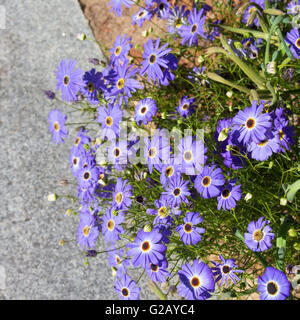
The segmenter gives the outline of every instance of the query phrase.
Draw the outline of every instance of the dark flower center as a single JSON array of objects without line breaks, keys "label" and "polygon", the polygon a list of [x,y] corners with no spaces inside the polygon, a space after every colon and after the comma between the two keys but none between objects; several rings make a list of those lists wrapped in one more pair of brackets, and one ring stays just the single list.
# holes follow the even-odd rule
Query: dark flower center
[{"label": "dark flower center", "polygon": [[296,47],[300,49],[300,38],[298,38],[295,43]]},{"label": "dark flower center", "polygon": [[78,145],[80,141],[80,137],[77,137],[75,141],[75,145],[77,146]]},{"label": "dark flower center", "polygon": [[259,241],[261,241],[262,240],[264,236],[263,232],[259,229],[255,230],[255,231],[253,235],[254,240]]},{"label": "dark flower center", "polygon": [[139,13],[138,16],[140,19],[145,13],[145,11],[143,11]]},{"label": "dark flower center", "polygon": [[78,160],[79,159],[75,158],[73,160],[73,165],[75,165],[76,166],[78,162]]},{"label": "dark flower center", "polygon": [[83,177],[84,177],[85,180],[88,180],[90,177],[90,173],[89,172],[85,172]]},{"label": "dark flower center", "polygon": [[230,195],[230,190],[228,189],[224,189],[222,192],[222,197],[225,199],[229,197]]},{"label": "dark flower center", "polygon": [[189,104],[184,104],[182,107],[183,110],[187,110],[189,108]]},{"label": "dark flower center", "polygon": [[225,265],[225,266],[222,267],[222,271],[225,275],[226,274],[230,272],[230,267]]},{"label": "dark flower center", "polygon": [[121,47],[119,45],[115,50],[115,55],[118,56],[119,55],[121,51]]},{"label": "dark flower center", "polygon": [[142,249],[144,252],[149,250],[150,249],[150,245],[148,241],[144,241],[142,244]]},{"label": "dark flower center", "polygon": [[174,189],[173,193],[175,196],[179,196],[181,192],[180,188],[175,188],[177,189]]},{"label": "dark flower center", "polygon": [[147,107],[143,106],[145,107],[142,107],[140,112],[142,113],[140,114],[145,114],[147,110]]},{"label": "dark flower center", "polygon": [[194,24],[191,29],[191,32],[194,33],[195,33],[197,29],[197,25],[195,24]]},{"label": "dark flower center", "polygon": [[114,229],[114,221],[113,220],[109,220],[107,223],[107,229],[111,231],[112,230]]},{"label": "dark flower center", "polygon": [[151,54],[149,58],[149,61],[152,65],[156,60],[156,55],[152,54]]},{"label": "dark flower center", "polygon": [[127,288],[123,288],[121,291],[122,295],[125,297],[127,297],[129,294],[129,292]]},{"label": "dark flower center", "polygon": [[205,176],[202,180],[202,184],[205,188],[206,187],[210,185],[211,179],[209,176]]},{"label": "dark flower center", "polygon": [[161,3],[159,5],[159,10],[163,10],[164,9],[164,5],[165,4]]},{"label": "dark flower center", "polygon": [[55,131],[59,131],[59,127],[60,129],[58,122],[56,122],[55,121],[54,126]]},{"label": "dark flower center", "polygon": [[65,76],[63,80],[64,84],[67,85],[69,84],[70,78],[67,76]]},{"label": "dark flower center", "polygon": [[200,279],[198,277],[194,276],[190,281],[190,282],[193,288],[194,287],[199,287],[200,285]]},{"label": "dark flower center", "polygon": [[169,166],[170,167],[167,167],[165,172],[168,177],[172,176],[172,175],[174,171],[173,167]]},{"label": "dark flower center", "polygon": [[119,157],[120,153],[120,149],[119,148],[115,148],[114,151],[114,155],[115,157]]},{"label": "dark flower center", "polygon": [[269,282],[267,285],[267,290],[270,295],[276,295],[277,291],[278,293],[278,288],[277,284],[273,282]]},{"label": "dark flower center", "polygon": [[155,272],[159,271],[158,270],[158,265],[153,265],[155,264],[150,263],[151,270]]},{"label": "dark flower center", "polygon": [[167,209],[168,208],[164,206],[164,207],[159,208],[158,213],[160,217],[165,218],[168,214]]},{"label": "dark flower center", "polygon": [[136,201],[139,203],[143,203],[144,199],[143,196],[140,195],[136,197]]},{"label": "dark flower center", "polygon": [[110,116],[106,118],[105,122],[107,126],[111,126],[113,122],[112,118]]},{"label": "dark flower center", "polygon": [[89,82],[87,86],[88,91],[91,93],[95,90],[94,84],[91,82]]},{"label": "dark flower center", "polygon": [[125,85],[125,80],[122,78],[118,80],[117,85],[117,87],[120,91]]},{"label": "dark flower center", "polygon": [[246,123],[246,127],[249,129],[252,129],[255,125],[255,120],[253,118],[249,118]]},{"label": "dark flower center", "polygon": [[192,230],[192,224],[190,223],[185,223],[184,227],[184,231],[188,233],[190,233]]},{"label": "dark flower center", "polygon": [[148,152],[149,157],[152,158],[154,157],[156,153],[156,149],[154,148],[150,148]]}]

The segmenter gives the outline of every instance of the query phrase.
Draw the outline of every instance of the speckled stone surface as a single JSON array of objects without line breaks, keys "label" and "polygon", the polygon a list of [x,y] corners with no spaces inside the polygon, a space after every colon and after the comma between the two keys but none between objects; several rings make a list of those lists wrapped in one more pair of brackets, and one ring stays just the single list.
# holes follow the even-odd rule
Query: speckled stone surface
[{"label": "speckled stone surface", "polygon": [[[119,299],[113,288],[113,278],[106,256],[100,256],[89,260],[89,266],[84,265],[85,259],[76,241],[68,242],[62,248],[58,243],[62,239],[76,240],[77,218],[65,214],[71,203],[65,198],[53,203],[47,201],[47,194],[54,192],[67,194],[74,191],[73,186],[61,187],[56,182],[62,178],[72,179],[68,161],[69,151],[75,135],[72,130],[64,145],[54,145],[48,132],[47,116],[50,109],[61,106],[46,99],[42,90],[49,89],[54,90],[56,83],[55,71],[57,63],[63,58],[75,58],[78,62],[78,66],[84,70],[91,68],[87,58],[94,57],[103,58],[100,49],[93,41],[76,41],[76,34],[84,32],[91,37],[93,36],[76,0],[21,0],[0,1],[0,6],[4,6],[6,15],[6,29],[0,29],[0,160],[1,164],[0,195],[0,299],[97,299],[106,300]],[[156,298],[147,291],[142,289],[141,299]]]}]

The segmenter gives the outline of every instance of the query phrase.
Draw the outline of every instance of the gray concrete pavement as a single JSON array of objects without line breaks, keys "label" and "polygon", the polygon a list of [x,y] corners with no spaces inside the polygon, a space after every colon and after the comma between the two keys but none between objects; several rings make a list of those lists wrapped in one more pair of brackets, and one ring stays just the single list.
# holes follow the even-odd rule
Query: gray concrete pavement
[{"label": "gray concrete pavement", "polygon": [[[87,59],[91,57],[103,57],[98,47],[92,40],[83,42],[76,40],[76,34],[84,32],[92,37],[91,32],[76,0],[10,0],[0,2],[0,16],[4,8],[6,19],[5,29],[0,29],[0,190],[0,299],[119,299],[113,289],[113,278],[105,255],[91,260],[89,266],[84,266],[84,259],[75,240],[62,247],[58,245],[59,239],[76,239],[77,218],[66,216],[65,212],[70,206],[70,202],[63,200],[53,203],[47,202],[47,195],[52,192],[63,193],[71,192],[72,186],[62,187],[56,184],[60,178],[72,179],[68,161],[69,152],[75,133],[71,131],[66,143],[58,146],[52,143],[48,128],[47,116],[50,109],[60,105],[50,103],[43,94],[44,89],[55,89],[56,81],[55,72],[56,66],[62,58],[75,58],[82,69],[88,70],[91,66]],[[143,289],[142,299],[155,297]]]}]

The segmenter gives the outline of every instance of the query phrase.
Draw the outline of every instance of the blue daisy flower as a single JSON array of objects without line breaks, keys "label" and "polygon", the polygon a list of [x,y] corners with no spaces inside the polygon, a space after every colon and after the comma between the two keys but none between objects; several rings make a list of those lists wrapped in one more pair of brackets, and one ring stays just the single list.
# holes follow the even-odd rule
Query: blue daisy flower
[{"label": "blue daisy flower", "polygon": [[291,285],[286,276],[284,272],[272,267],[267,267],[263,275],[258,277],[258,285],[257,289],[260,294],[260,300],[284,300],[288,298],[290,293]]},{"label": "blue daisy flower", "polygon": [[128,180],[122,180],[124,179],[118,177],[116,183],[114,192],[112,193],[113,199],[112,208],[118,210],[125,210],[129,208],[132,204],[132,199],[131,201],[132,193],[132,188],[131,184],[127,185]]},{"label": "blue daisy flower", "polygon": [[210,297],[212,292],[214,292],[215,288],[214,276],[210,268],[202,261],[200,262],[196,259],[195,259],[192,266],[188,263],[182,265],[180,270],[178,272],[180,283],[177,287],[178,293],[179,295],[184,297],[189,300],[204,300]]},{"label": "blue daisy flower", "polygon": [[56,71],[57,79],[57,84],[56,89],[57,91],[61,90],[62,96],[62,101],[73,102],[76,100],[76,95],[80,89],[82,85],[82,71],[76,68],[77,61],[70,59],[71,60],[63,59],[57,67],[57,73]]},{"label": "blue daisy flower", "polygon": [[120,278],[116,277],[114,288],[115,290],[119,295],[122,300],[139,300],[139,293],[140,295],[141,288],[137,286],[136,282],[134,281],[125,273]]},{"label": "blue daisy flower", "polygon": [[159,282],[165,282],[166,280],[165,278],[170,276],[170,274],[167,270],[168,266],[168,264],[167,260],[163,260],[156,264],[150,263],[149,266],[146,267],[146,271],[150,278],[151,279],[154,281]]},{"label": "blue daisy flower", "polygon": [[204,198],[210,198],[217,197],[220,193],[220,187],[224,185],[225,181],[225,178],[220,168],[216,168],[216,165],[214,165],[210,167],[209,166],[205,166],[202,173],[198,175],[197,176],[194,182],[196,190],[197,190],[200,195]]},{"label": "blue daisy flower", "polygon": [[123,115],[123,113],[118,104],[115,104],[109,103],[107,109],[104,105],[100,105],[97,110],[98,113],[97,122],[101,123],[101,127],[102,131],[101,132],[102,138],[108,137],[107,138],[111,140],[112,140],[119,136],[120,132],[120,123],[122,119]]},{"label": "blue daisy flower", "polygon": [[228,283],[230,278],[236,286],[238,280],[239,282],[240,280],[235,273],[244,273],[244,271],[242,270],[236,270],[237,264],[236,266],[235,261],[237,259],[225,259],[222,255],[218,255],[221,261],[221,263],[217,263],[213,261],[210,261],[216,266],[211,268],[212,272],[213,270],[213,275],[216,277],[215,282],[217,282],[221,280],[220,285],[221,286],[223,286],[226,280],[226,287],[228,287]]},{"label": "blue daisy flower", "polygon": [[141,125],[142,121],[145,125],[149,122],[151,122],[152,118],[156,113],[157,111],[156,101],[150,98],[145,98],[147,99],[140,100],[138,104],[135,109],[135,113],[134,118],[138,125]]},{"label": "blue daisy flower", "polygon": [[160,42],[160,37],[156,41],[154,47],[154,42],[150,39],[144,45],[144,50],[143,57],[144,59],[141,64],[142,66],[140,73],[143,76],[147,71],[149,83],[152,78],[154,82],[155,80],[163,78],[163,72],[162,68],[168,68],[168,61],[165,56],[173,49],[167,48],[168,44],[164,44],[161,48],[159,48]]},{"label": "blue daisy flower", "polygon": [[192,12],[189,14],[188,19],[188,24],[183,26],[179,29],[179,33],[182,40],[181,42],[183,46],[188,40],[189,47],[190,46],[194,45],[192,44],[198,45],[198,35],[202,37],[203,38],[205,38],[204,29],[204,25],[206,17],[204,14],[204,10],[202,9],[198,11],[195,7]]},{"label": "blue daisy flower", "polygon": [[176,231],[179,233],[180,237],[184,244],[189,245],[196,245],[202,238],[201,234],[205,232],[205,229],[197,226],[199,224],[203,221],[203,218],[201,217],[199,212],[187,212],[186,215],[183,219],[184,224],[176,226]]},{"label": "blue daisy flower", "polygon": [[175,5],[174,7],[170,9],[169,15],[167,21],[167,30],[169,33],[178,35],[179,31],[182,26],[187,24],[187,16],[188,18],[190,12],[184,5],[180,7],[179,7]]},{"label": "blue daisy flower", "polygon": [[247,246],[253,251],[256,252],[260,252],[265,251],[271,248],[272,246],[272,241],[275,237],[275,235],[272,231],[272,228],[268,225],[270,221],[266,220],[263,216],[256,221],[253,221],[248,224],[247,231],[249,231],[244,234],[244,241]]},{"label": "blue daisy flower", "polygon": [[121,248],[116,248],[115,245],[112,245],[110,249],[108,251],[108,261],[111,267],[113,267],[117,269],[116,277],[121,277],[123,273],[126,273],[126,269],[130,264],[128,260],[123,256],[123,249]]},{"label": "blue daisy flower", "polygon": [[95,248],[96,244],[96,240],[98,239],[99,234],[99,230],[95,219],[92,215],[88,214],[81,214],[80,217],[80,222],[77,229],[77,240],[80,245],[81,245],[82,249],[91,249]]},{"label": "blue daisy flower", "polygon": [[110,49],[111,54],[110,59],[111,64],[114,65],[117,61],[121,61],[123,62],[126,58],[126,56],[129,52],[132,47],[132,44],[130,43],[132,39],[131,37],[127,37],[127,35],[124,35],[123,37],[120,35],[118,35],[114,43],[113,48]]},{"label": "blue daisy flower", "polygon": [[190,115],[195,112],[195,110],[197,107],[198,106],[194,104],[196,100],[195,98],[188,98],[188,96],[183,96],[180,101],[180,104],[176,108],[177,111],[181,116],[186,118],[189,114]]},{"label": "blue daisy flower", "polygon": [[272,124],[270,115],[266,113],[262,113],[264,106],[263,104],[258,105],[257,101],[254,100],[251,107],[248,107],[243,110],[239,110],[237,114],[233,119],[233,125],[236,125],[236,129],[238,130],[239,134],[238,141],[247,144],[253,141],[254,142],[258,143],[266,138],[266,134],[267,130],[271,128]]},{"label": "blue daisy flower", "polygon": [[293,55],[296,59],[299,59],[300,57],[300,34],[298,29],[297,28],[293,28],[287,34],[285,40],[290,46],[290,49]]},{"label": "blue daisy flower", "polygon": [[104,89],[104,82],[102,78],[102,73],[100,72],[96,72],[96,70],[95,69],[91,69],[91,70],[85,73],[83,77],[83,83],[80,89],[81,93],[85,96],[90,103],[94,104],[98,104],[99,102],[98,95],[98,91]]},{"label": "blue daisy flower", "polygon": [[169,179],[169,184],[164,187],[166,191],[162,193],[162,197],[165,197],[169,205],[173,208],[178,206],[183,202],[187,204],[189,203],[187,196],[190,196],[190,192],[188,187],[189,181],[184,181],[186,180],[181,179],[181,176],[177,175]]},{"label": "blue daisy flower", "polygon": [[65,122],[67,118],[67,115],[62,114],[60,110],[59,109],[55,109],[50,111],[48,115],[49,127],[49,132],[52,133],[52,141],[58,144],[60,143],[64,143],[64,140],[67,136],[69,132],[65,126]]},{"label": "blue daisy flower", "polygon": [[231,181],[227,184],[228,185],[222,187],[220,191],[221,191],[220,194],[217,199],[218,201],[218,210],[221,210],[222,207],[225,210],[229,210],[236,207],[236,202],[240,200],[241,198],[241,185],[235,185],[235,180]]},{"label": "blue daisy flower", "polygon": [[123,5],[128,8],[132,7],[131,6],[134,2],[131,0],[111,0],[108,4],[108,6],[112,6],[111,11],[113,11],[115,15],[122,16],[122,5]]},{"label": "blue daisy flower", "polygon": [[118,240],[120,240],[120,234],[124,234],[124,229],[119,225],[124,222],[125,218],[122,212],[116,215],[113,214],[113,210],[110,208],[108,208],[105,215],[102,216],[102,222],[103,220],[102,227],[102,233],[104,237],[106,242],[109,243],[109,242],[114,243]]},{"label": "blue daisy flower", "polygon": [[143,25],[145,20],[151,20],[151,19],[153,15],[152,11],[151,11],[147,9],[141,8],[136,14],[132,16],[132,25],[136,25],[137,23],[141,28]]},{"label": "blue daisy flower", "polygon": [[132,263],[135,268],[140,265],[144,269],[148,267],[151,263],[157,265],[163,260],[165,260],[165,256],[166,246],[161,243],[162,235],[156,227],[152,231],[146,232],[142,229],[138,232],[136,238],[133,243],[126,244],[129,249],[127,253],[129,257],[130,256],[134,256],[131,259]]}]

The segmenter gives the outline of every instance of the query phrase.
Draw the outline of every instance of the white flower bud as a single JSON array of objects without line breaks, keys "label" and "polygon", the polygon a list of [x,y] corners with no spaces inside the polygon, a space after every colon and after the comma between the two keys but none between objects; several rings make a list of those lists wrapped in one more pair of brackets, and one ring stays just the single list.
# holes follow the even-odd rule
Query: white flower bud
[{"label": "white flower bud", "polygon": [[245,199],[246,203],[247,202],[252,198],[252,194],[251,193],[247,193],[244,199]]},{"label": "white flower bud", "polygon": [[54,193],[50,194],[49,194],[47,198],[49,202],[53,202],[57,200],[58,196]]},{"label": "white flower bud", "polygon": [[77,34],[77,39],[81,41],[84,41],[86,38],[86,34],[82,33],[83,34]]}]

